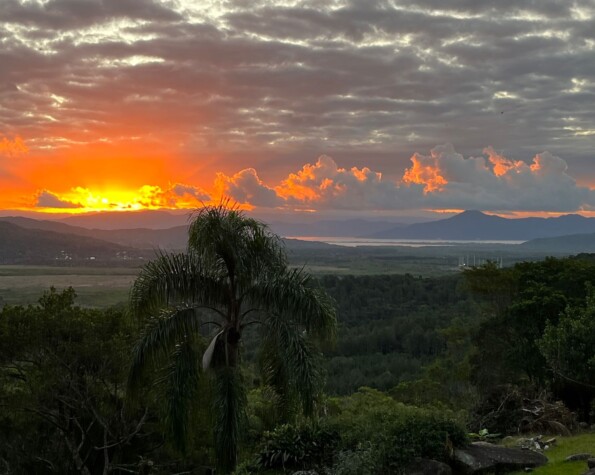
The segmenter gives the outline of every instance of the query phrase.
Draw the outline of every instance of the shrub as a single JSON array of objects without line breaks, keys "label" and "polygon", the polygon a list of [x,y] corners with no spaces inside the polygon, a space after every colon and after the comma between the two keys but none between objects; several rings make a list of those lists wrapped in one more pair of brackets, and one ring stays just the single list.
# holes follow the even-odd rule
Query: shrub
[{"label": "shrub", "polygon": [[285,424],[269,432],[265,432],[263,445],[256,458],[256,466],[261,469],[293,470],[298,469],[306,469],[330,464],[339,442],[339,437],[336,432],[314,425],[297,425]]},{"label": "shrub", "polygon": [[465,428],[455,420],[453,413],[407,406],[394,400],[384,393],[368,388],[361,388],[358,392],[348,397],[332,401],[331,425],[341,436],[344,449],[357,453],[369,440],[371,449],[371,460],[374,466],[373,473],[399,473],[414,457],[425,457],[446,461],[450,456],[453,448],[464,444],[467,439]]}]

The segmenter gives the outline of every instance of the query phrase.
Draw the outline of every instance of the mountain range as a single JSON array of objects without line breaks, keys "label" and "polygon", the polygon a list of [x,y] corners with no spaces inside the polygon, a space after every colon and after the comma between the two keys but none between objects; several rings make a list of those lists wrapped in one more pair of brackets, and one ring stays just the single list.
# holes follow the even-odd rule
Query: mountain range
[{"label": "mountain range", "polygon": [[462,240],[513,240],[526,241],[539,238],[557,237],[572,234],[595,233],[595,218],[587,218],[580,215],[572,214],[549,218],[531,217],[527,218],[509,219],[483,213],[479,211],[466,211],[452,217],[441,220],[395,227],[382,231],[370,233],[368,237],[377,238],[403,239]]},{"label": "mountain range", "polygon": [[[567,215],[554,218],[530,218],[510,219],[490,215],[477,211],[466,211],[455,216],[440,220],[406,225],[387,222],[356,219],[337,221],[321,221],[309,223],[274,223],[270,226],[274,232],[284,236],[366,237],[373,238],[435,240],[497,240],[527,241],[522,246],[529,250],[566,252],[570,253],[595,252],[595,218],[588,218],[578,215]],[[80,226],[74,226],[63,221],[39,220],[18,216],[0,218],[0,263],[11,263],[93,258],[102,260],[143,259],[153,257],[156,249],[179,250],[186,248],[188,227],[187,223],[163,229],[139,228],[119,229],[91,229]],[[286,245],[291,249],[305,249],[313,247],[320,247],[321,243],[315,243],[286,239]]]}]

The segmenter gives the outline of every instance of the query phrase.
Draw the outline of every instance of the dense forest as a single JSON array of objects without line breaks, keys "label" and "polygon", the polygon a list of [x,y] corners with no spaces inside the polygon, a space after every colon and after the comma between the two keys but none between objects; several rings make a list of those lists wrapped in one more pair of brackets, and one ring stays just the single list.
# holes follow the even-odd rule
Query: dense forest
[{"label": "dense forest", "polygon": [[[268,386],[256,375],[260,360],[250,348],[252,335],[245,335],[248,415],[237,474],[315,468],[333,474],[399,473],[415,455],[447,460],[448,446],[464,444],[468,432],[511,434],[562,425],[570,431],[579,422],[594,422],[595,410],[595,294],[591,284],[595,279],[595,260],[590,254],[571,258],[520,263],[502,270],[492,262],[451,277],[425,278],[410,275],[352,276],[322,276],[311,285],[326,291],[336,303],[340,328],[334,345],[322,346],[325,390],[317,395],[313,418],[278,411]],[[73,290],[49,290],[35,306],[4,306],[0,314],[0,473],[171,473],[212,468],[215,441],[208,427],[212,412],[200,395],[188,410],[191,421],[184,446],[176,445],[170,435],[166,409],[160,394],[165,376],[146,386],[134,401],[126,397],[126,382],[132,349],[138,337],[139,323],[129,317],[125,307],[100,310],[77,307]],[[563,403],[552,420],[531,420],[524,409],[536,400],[543,404]],[[210,392],[207,384],[198,394]]]}]

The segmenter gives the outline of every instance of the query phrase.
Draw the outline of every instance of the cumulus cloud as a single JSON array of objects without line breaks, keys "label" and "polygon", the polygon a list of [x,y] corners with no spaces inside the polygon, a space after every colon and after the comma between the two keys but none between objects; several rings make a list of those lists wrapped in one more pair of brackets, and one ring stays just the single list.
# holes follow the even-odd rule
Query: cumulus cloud
[{"label": "cumulus cloud", "polygon": [[37,194],[35,206],[41,208],[80,208],[83,206],[81,204],[62,199],[57,195],[51,192],[46,190],[42,190]]},{"label": "cumulus cloud", "polygon": [[411,158],[412,166],[406,170],[403,176],[403,183],[415,183],[424,186],[424,202],[427,206],[441,208],[477,209],[498,211],[513,210],[570,212],[582,209],[592,209],[595,205],[595,192],[586,187],[579,186],[574,179],[567,174],[567,163],[563,159],[548,152],[539,153],[533,157],[531,163],[507,158],[490,148],[483,150],[487,157],[465,157],[456,151],[452,145],[448,144],[433,149],[429,155],[414,154]]},{"label": "cumulus cloud", "polygon": [[322,155],[315,164],[308,164],[296,173],[291,173],[276,189],[277,193],[281,196],[290,204],[300,204],[310,207],[338,208],[347,209],[371,209],[398,208],[403,197],[409,198],[412,193],[408,190],[400,190],[397,184],[390,181],[384,180],[381,173],[373,171],[366,167],[360,169],[356,167],[349,169],[339,167],[331,157]]},{"label": "cumulus cloud", "polygon": [[215,182],[216,195],[229,197],[238,202],[261,207],[276,207],[282,205],[284,201],[276,192],[274,189],[270,188],[262,182],[253,168],[247,168],[231,176],[227,176],[222,173],[218,173]]},{"label": "cumulus cloud", "polygon": [[193,197],[199,201],[210,201],[210,195],[206,191],[199,187],[189,185],[181,184],[175,184],[171,189],[176,196],[182,197],[185,195],[189,195]]},{"label": "cumulus cloud", "polygon": [[567,173],[567,162],[547,152],[536,154],[529,163],[522,160],[509,159],[490,147],[484,149],[484,156],[466,158],[455,150],[450,143],[433,148],[427,156],[416,152],[410,159],[410,165],[399,180],[385,179],[381,173],[367,168],[340,168],[332,157],[322,155],[314,164],[306,164],[298,171],[291,173],[276,186],[270,186],[262,182],[254,169],[246,169],[230,177],[218,174],[216,187],[220,193],[230,196],[239,202],[257,206],[286,208],[368,210],[441,209],[479,209],[487,211],[544,211],[569,212],[595,209],[595,191],[578,185]]}]

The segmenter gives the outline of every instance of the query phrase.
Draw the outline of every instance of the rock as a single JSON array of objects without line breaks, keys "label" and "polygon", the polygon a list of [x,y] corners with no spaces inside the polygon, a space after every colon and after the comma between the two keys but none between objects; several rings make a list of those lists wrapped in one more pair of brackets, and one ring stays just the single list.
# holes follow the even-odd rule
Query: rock
[{"label": "rock", "polygon": [[589,469],[591,469],[595,468],[595,458],[590,458],[588,459],[587,460],[587,464]]},{"label": "rock", "polygon": [[294,472],[293,471],[292,475],[318,475],[318,472],[314,470],[302,470]]},{"label": "rock", "polygon": [[583,474],[581,475],[595,475],[595,469],[590,469],[592,470],[589,470]]},{"label": "rock", "polygon": [[589,453],[576,453],[578,454],[574,454],[567,456],[564,460],[566,461],[564,462],[569,462],[587,460],[593,457],[594,456]]},{"label": "rock", "polygon": [[589,424],[585,422],[580,422],[579,425],[580,428],[583,429],[587,429],[589,428]]},{"label": "rock", "polygon": [[526,468],[534,468],[546,464],[548,460],[544,455],[530,450],[524,450],[513,448],[507,448],[483,442],[477,442],[471,444],[468,448],[454,450],[454,466],[463,474],[476,474],[492,472],[523,470]]},{"label": "rock", "polygon": [[452,470],[449,465],[435,460],[427,459],[417,458],[405,468],[403,472],[404,475],[452,475]]}]

